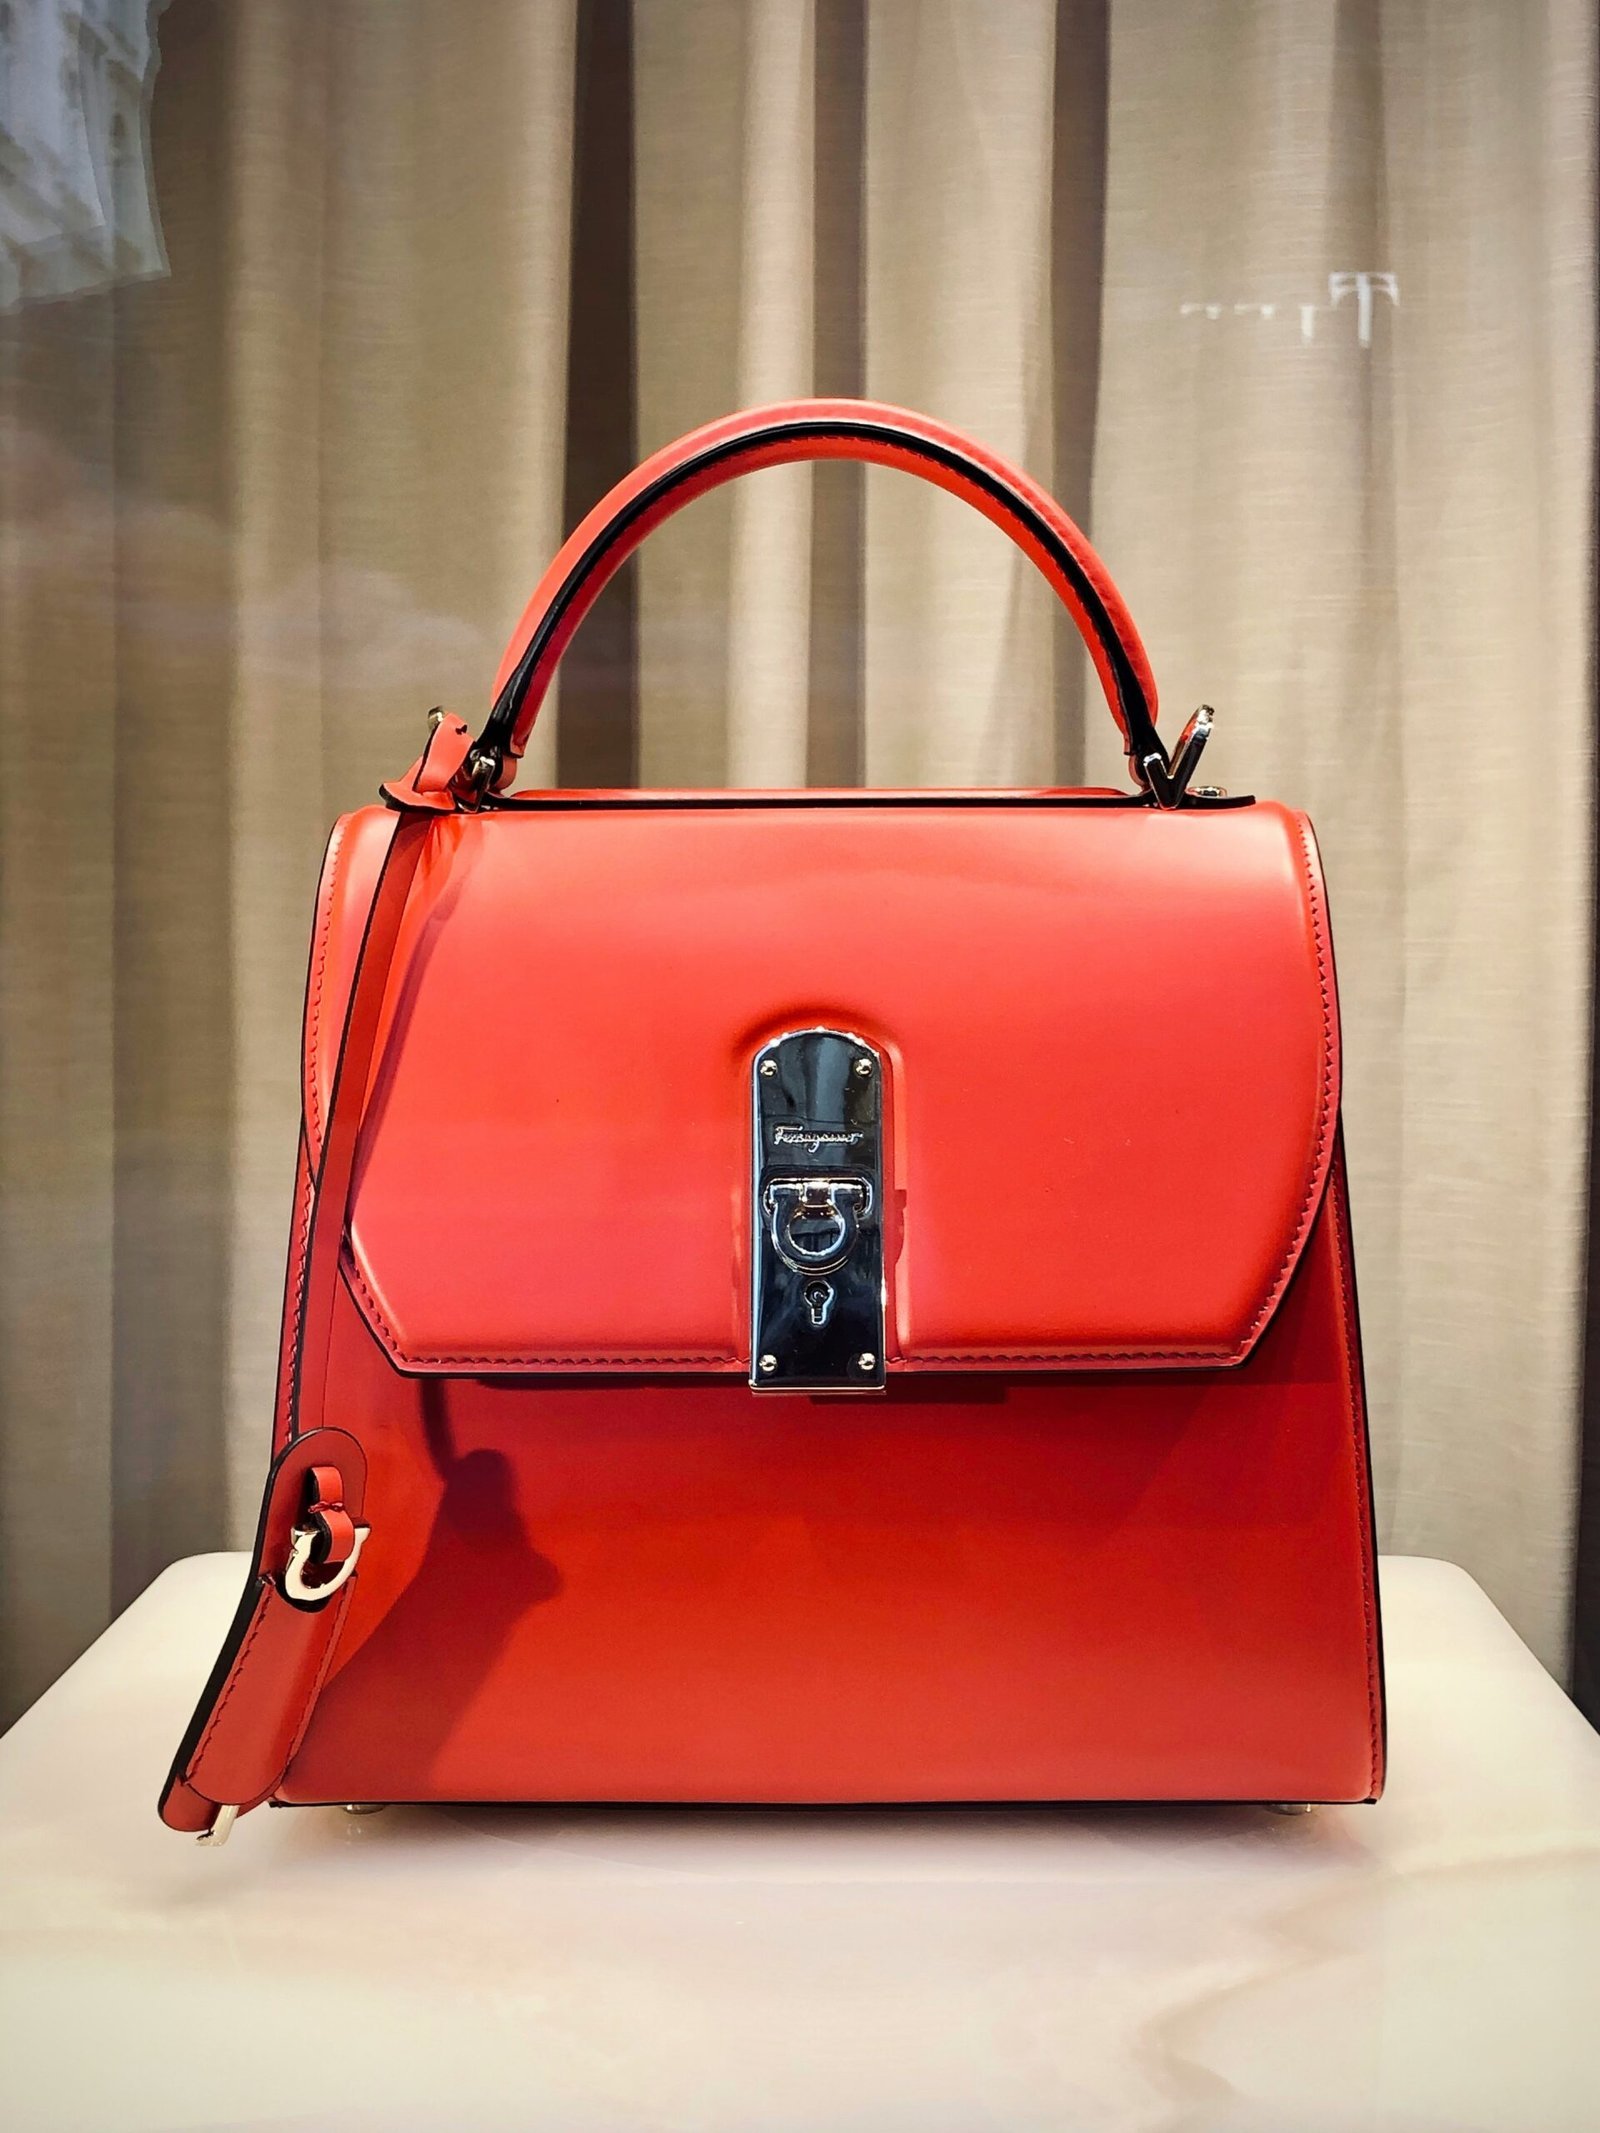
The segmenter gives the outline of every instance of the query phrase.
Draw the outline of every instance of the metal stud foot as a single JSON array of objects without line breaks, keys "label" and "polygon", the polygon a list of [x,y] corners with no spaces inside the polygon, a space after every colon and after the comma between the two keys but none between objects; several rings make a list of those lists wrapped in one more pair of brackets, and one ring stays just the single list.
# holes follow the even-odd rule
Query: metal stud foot
[{"label": "metal stud foot", "polygon": [[343,1802],[343,1812],[350,1815],[370,1815],[384,1811],[389,1803],[383,1802],[369,1803]]},{"label": "metal stud foot", "polygon": [[1270,1812],[1284,1816],[1296,1816],[1309,1815],[1313,1810],[1313,1803],[1298,1801],[1292,1802],[1265,1802]]},{"label": "metal stud foot", "polygon": [[199,1834],[196,1840],[199,1845],[211,1848],[219,1848],[226,1842],[239,1813],[238,1805],[219,1805],[208,1828]]}]

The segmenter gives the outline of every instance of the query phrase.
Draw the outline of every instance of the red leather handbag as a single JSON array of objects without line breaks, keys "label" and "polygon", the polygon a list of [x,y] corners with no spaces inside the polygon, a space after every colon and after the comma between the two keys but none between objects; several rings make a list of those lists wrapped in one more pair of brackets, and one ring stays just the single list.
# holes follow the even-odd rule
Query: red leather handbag
[{"label": "red leather handbag", "polygon": [[[1192,784],[1209,713],[1165,749],[1147,660],[1121,599],[1080,531],[1026,476],[932,420],[863,402],[817,400],[730,417],[659,452],[601,502],[564,546],[517,629],[482,733],[441,714],[416,765],[333,831],[317,897],[304,1028],[304,1107],[270,1476],[247,1591],[162,1796],[166,1822],[216,1841],[254,1805],[404,1801],[1372,1800],[1382,1784],[1383,1714],[1368,1461],[1343,1155],[1335,978],[1319,856],[1302,814]],[[559,657],[604,582],[650,529],[694,496],[751,468],[822,456],[877,461],[937,482],[1000,524],[1055,588],[1084,636],[1127,746],[1130,791],[511,791],[514,771]]]}]

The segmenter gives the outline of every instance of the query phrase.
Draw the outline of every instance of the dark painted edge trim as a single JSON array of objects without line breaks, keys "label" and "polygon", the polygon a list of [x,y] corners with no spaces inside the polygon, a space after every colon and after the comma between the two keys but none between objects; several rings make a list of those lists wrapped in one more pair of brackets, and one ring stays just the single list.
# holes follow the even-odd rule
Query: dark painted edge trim
[{"label": "dark painted edge trim", "polygon": [[1166,751],[1152,720],[1144,692],[1097,588],[1071,549],[1009,484],[964,454],[881,421],[816,418],[776,423],[723,441],[672,467],[636,494],[608,520],[569,571],[500,692],[474,747],[504,759],[513,737],[521,704],[551,641],[583,586],[602,560],[638,520],[675,491],[713,469],[775,444],[814,438],[889,442],[897,450],[948,469],[995,501],[1045,551],[1070,584],[1112,669],[1125,726],[1129,758],[1142,761],[1153,753],[1166,762]]}]

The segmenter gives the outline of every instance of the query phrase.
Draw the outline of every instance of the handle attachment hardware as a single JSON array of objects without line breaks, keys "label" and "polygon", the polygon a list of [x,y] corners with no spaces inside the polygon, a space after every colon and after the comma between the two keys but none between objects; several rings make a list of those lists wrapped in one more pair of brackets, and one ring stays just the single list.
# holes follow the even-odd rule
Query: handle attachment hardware
[{"label": "handle attachment hardware", "polygon": [[1210,705],[1200,705],[1187,723],[1170,757],[1165,757],[1158,751],[1143,756],[1138,766],[1141,779],[1159,807],[1170,811],[1182,803],[1214,727],[1215,713]]}]

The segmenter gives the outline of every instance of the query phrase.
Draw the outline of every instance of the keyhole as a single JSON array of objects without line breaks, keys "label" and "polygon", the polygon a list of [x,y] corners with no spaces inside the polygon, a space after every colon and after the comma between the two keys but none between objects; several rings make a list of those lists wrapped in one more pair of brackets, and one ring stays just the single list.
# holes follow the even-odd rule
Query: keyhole
[{"label": "keyhole", "polygon": [[834,1301],[834,1291],[830,1283],[820,1280],[814,1280],[807,1284],[801,1293],[808,1310],[812,1326],[819,1329],[825,1326]]}]

